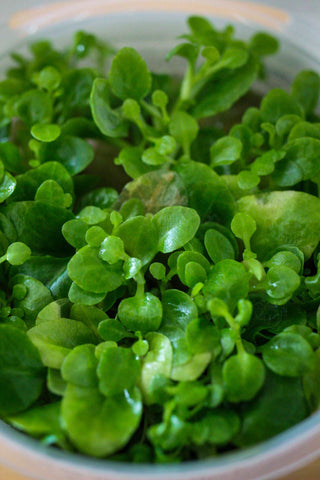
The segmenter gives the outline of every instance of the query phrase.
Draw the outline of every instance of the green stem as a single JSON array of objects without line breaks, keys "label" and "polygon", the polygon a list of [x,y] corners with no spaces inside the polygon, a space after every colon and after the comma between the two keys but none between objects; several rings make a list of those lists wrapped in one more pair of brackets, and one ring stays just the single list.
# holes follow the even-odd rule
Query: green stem
[{"label": "green stem", "polygon": [[232,315],[226,312],[224,316],[225,319],[228,323],[231,328],[236,334],[237,337],[235,342],[237,347],[237,350],[239,354],[244,354],[245,352],[240,333],[240,327],[236,322],[232,316]]},{"label": "green stem", "polygon": [[162,117],[160,113],[157,108],[149,104],[144,100],[141,100],[140,103],[144,110],[152,116],[160,120],[162,120]]}]

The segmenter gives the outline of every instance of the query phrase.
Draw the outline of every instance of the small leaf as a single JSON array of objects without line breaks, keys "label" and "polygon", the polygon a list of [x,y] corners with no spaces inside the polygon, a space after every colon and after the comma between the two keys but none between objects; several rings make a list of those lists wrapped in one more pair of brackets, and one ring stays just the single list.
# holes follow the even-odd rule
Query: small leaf
[{"label": "small leaf", "polygon": [[241,141],[236,138],[232,137],[222,137],[216,141],[210,150],[211,162],[211,166],[214,167],[222,165],[229,165],[233,163],[240,158],[242,151],[242,145]]},{"label": "small leaf", "polygon": [[76,347],[68,354],[63,363],[61,369],[62,378],[67,382],[84,387],[93,387],[97,385],[98,381],[96,372],[98,363],[95,356],[95,345],[81,345]]},{"label": "small leaf", "polygon": [[42,142],[52,142],[56,140],[60,136],[61,132],[59,125],[53,124],[37,124],[32,127],[31,132],[32,136],[37,140],[41,141]]},{"label": "small leaf", "polygon": [[185,112],[180,111],[173,114],[170,121],[169,128],[170,133],[182,147],[187,155],[190,150],[190,146],[197,136],[199,129],[197,121],[190,115]]},{"label": "small leaf", "polygon": [[271,55],[277,52],[278,48],[279,48],[279,44],[278,40],[269,34],[264,32],[257,32],[251,39],[249,45],[250,50],[256,54],[260,56],[264,56]]},{"label": "small leaf", "polygon": [[92,206],[88,206],[86,207],[85,207],[79,212],[78,217],[84,222],[89,225],[99,224],[100,223],[107,219],[107,213],[103,210],[98,207]]},{"label": "small leaf", "polygon": [[254,398],[263,385],[265,378],[265,369],[261,360],[255,356],[245,353],[238,354],[231,357],[224,363],[223,370],[223,377],[226,389],[227,397],[230,402],[241,402],[250,400]]},{"label": "small leaf", "polygon": [[162,314],[163,314],[161,302],[157,297],[150,293],[146,293],[143,297],[132,297],[123,299],[118,308],[118,317],[122,324],[129,330],[134,332],[139,331],[146,333],[150,331],[156,331],[160,326],[162,319]]},{"label": "small leaf", "polygon": [[35,200],[40,202],[47,203],[53,205],[57,205],[65,206],[65,194],[62,188],[56,181],[52,180],[47,180],[43,182],[37,190],[35,197]]},{"label": "small leaf", "polygon": [[26,244],[20,242],[16,242],[11,244],[8,248],[7,253],[7,261],[12,265],[21,265],[26,262],[29,258],[31,254],[31,250],[30,249]]},{"label": "small leaf", "polygon": [[73,256],[68,265],[68,272],[71,279],[81,288],[86,291],[98,294],[106,293],[117,289],[122,284],[123,278],[120,264],[110,265],[100,259],[98,248],[87,246],[82,248]]},{"label": "small leaf", "polygon": [[238,301],[242,298],[246,298],[249,290],[249,279],[248,274],[242,264],[234,260],[227,259],[221,261],[214,266],[210,272],[202,291],[207,298],[217,297],[227,303],[227,304],[232,312],[235,308]]},{"label": "small leaf", "polygon": [[117,237],[113,235],[108,236],[102,241],[99,252],[99,256],[105,261],[111,265],[116,264],[119,260],[123,260],[125,257],[124,244],[121,238]]},{"label": "small leaf", "polygon": [[94,293],[83,289],[79,287],[76,283],[72,282],[71,286],[68,293],[68,297],[70,301],[75,304],[83,305],[88,306],[92,306],[97,304],[101,302],[105,297],[105,293]]},{"label": "small leaf", "polygon": [[200,220],[199,216],[195,210],[186,207],[172,206],[173,207],[168,207],[161,210],[153,217],[152,222],[157,227],[159,234],[159,238],[158,247],[161,252],[168,253],[178,249],[190,241],[194,236],[197,231],[200,224]]},{"label": "small leaf", "polygon": [[302,109],[294,97],[291,96],[283,90],[279,89],[273,89],[262,100],[260,109],[263,122],[269,122],[275,124],[281,117],[285,115],[292,114],[297,115],[302,117],[303,115]]},{"label": "small leaf", "polygon": [[123,325],[118,320],[114,319],[108,319],[102,321],[99,323],[98,332],[101,337],[106,341],[111,341],[118,342],[125,338],[129,338],[133,336],[133,334],[127,331]]},{"label": "small leaf", "polygon": [[107,397],[122,394],[124,390],[129,390],[136,384],[140,375],[141,367],[139,357],[135,355],[131,349],[119,347],[109,347],[104,350],[100,357],[97,372],[99,379],[99,390]]},{"label": "small leaf", "polygon": [[136,100],[140,100],[148,94],[151,88],[151,75],[144,60],[142,58],[137,51],[129,47],[124,47],[117,53],[112,62],[109,74],[109,80],[112,91],[117,97],[123,100],[127,98],[131,98]]},{"label": "small leaf", "polygon": [[49,320],[38,325],[32,328],[28,331],[28,335],[33,344],[36,346],[40,354],[43,364],[48,367],[60,369],[64,360],[73,348],[79,345],[94,343],[96,342],[96,338],[86,325],[79,321],[61,318],[60,320]]},{"label": "small leaf", "polygon": [[5,171],[4,176],[2,181],[0,184],[0,201],[1,203],[8,199],[13,193],[16,187],[16,180],[12,175]]},{"label": "small leaf", "polygon": [[78,137],[66,136],[62,136],[51,143],[42,144],[40,151],[40,159],[41,163],[53,160],[62,164],[71,175],[75,175],[81,172],[90,165],[94,158],[94,151],[91,145],[86,141]]},{"label": "small leaf", "polygon": [[267,366],[276,374],[289,377],[300,376],[313,369],[315,362],[315,356],[309,343],[300,335],[293,333],[285,332],[274,337],[266,344],[262,348],[263,359]]},{"label": "small leaf", "polygon": [[235,259],[235,252],[233,247],[231,243],[227,237],[218,231],[213,229],[210,229],[206,231],[204,239],[205,246],[211,260],[215,263],[217,263],[222,260],[227,259]]},{"label": "small leaf", "polygon": [[93,118],[98,128],[103,134],[115,138],[127,136],[127,124],[122,117],[119,111],[111,108],[110,101],[109,85],[106,79],[98,78],[94,81],[90,97],[90,104]]},{"label": "small leaf", "polygon": [[316,107],[319,99],[320,87],[320,79],[319,75],[315,72],[311,71],[302,71],[297,75],[292,84],[291,91],[292,96],[296,99],[303,108],[306,114],[312,113]]},{"label": "small leaf", "polygon": [[234,217],[232,221],[231,226],[232,231],[236,237],[241,239],[247,245],[252,237],[256,230],[256,223],[254,219],[248,214],[243,212],[238,212]]}]

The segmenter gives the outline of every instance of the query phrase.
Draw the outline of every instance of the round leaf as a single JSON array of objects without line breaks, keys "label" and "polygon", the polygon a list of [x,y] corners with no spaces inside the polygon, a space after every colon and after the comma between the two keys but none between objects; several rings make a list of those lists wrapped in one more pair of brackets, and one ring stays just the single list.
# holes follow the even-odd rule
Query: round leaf
[{"label": "round leaf", "polygon": [[123,299],[118,308],[118,316],[122,324],[130,331],[140,331],[144,333],[158,329],[162,321],[162,306],[160,301],[157,297],[150,293],[146,293],[143,297],[134,296],[134,297]]},{"label": "round leaf", "polygon": [[267,366],[276,374],[289,377],[300,376],[312,369],[315,363],[315,357],[312,348],[308,342],[308,341],[298,334],[286,332],[278,335],[271,339],[262,349],[263,359]]},{"label": "round leaf", "polygon": [[37,124],[32,127],[31,132],[32,136],[37,140],[47,143],[55,141],[60,136],[61,132],[59,125],[53,124]]},{"label": "round leaf", "polygon": [[62,419],[70,439],[80,452],[96,457],[105,457],[119,450],[125,446],[139,425],[142,413],[141,395],[137,389],[114,397],[106,397],[99,393],[98,389],[81,387],[69,384],[62,402]]},{"label": "round leaf", "polygon": [[255,356],[244,353],[235,355],[226,360],[223,367],[223,378],[226,390],[228,400],[232,402],[241,402],[250,400],[254,398],[263,385],[265,378],[265,369],[261,360]]},{"label": "round leaf", "polygon": [[68,265],[68,272],[71,279],[81,288],[86,291],[92,292],[97,294],[110,292],[118,288],[123,283],[123,276],[121,267],[118,263],[114,265],[109,265],[99,258],[99,250],[96,248],[88,246],[82,248],[73,256]]},{"label": "round leaf", "polygon": [[124,390],[128,390],[136,384],[140,375],[141,365],[138,355],[137,357],[130,348],[114,347],[109,347],[104,350],[100,357],[97,372],[99,379],[99,389],[106,397],[121,394]]},{"label": "round leaf", "polygon": [[152,220],[153,224],[157,227],[159,234],[159,238],[158,247],[161,252],[168,253],[178,249],[190,241],[196,233],[200,224],[200,218],[196,211],[190,208],[177,206],[173,206],[171,207],[167,207],[161,210],[156,214],[154,216]]}]

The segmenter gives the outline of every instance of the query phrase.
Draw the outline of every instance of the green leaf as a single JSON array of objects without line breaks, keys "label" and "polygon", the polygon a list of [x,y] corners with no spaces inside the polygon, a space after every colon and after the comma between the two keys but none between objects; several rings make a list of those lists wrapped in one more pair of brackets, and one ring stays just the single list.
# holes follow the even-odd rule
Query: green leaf
[{"label": "green leaf", "polygon": [[70,317],[71,319],[80,321],[84,323],[97,337],[98,335],[98,327],[100,322],[108,318],[107,314],[104,311],[97,307],[80,305],[75,304],[71,306]]},{"label": "green leaf", "polygon": [[277,52],[279,48],[279,44],[278,40],[269,34],[264,32],[259,32],[255,34],[250,40],[249,47],[251,51],[260,56],[264,56],[271,55]]},{"label": "green leaf", "polygon": [[138,296],[123,299],[118,308],[118,317],[122,324],[129,330],[134,332],[137,331],[144,333],[157,330],[160,326],[162,319],[163,312],[160,300],[154,295],[150,293],[146,293],[142,297]]},{"label": "green leaf", "polygon": [[152,393],[152,385],[155,379],[159,377],[160,375],[166,378],[170,376],[172,365],[172,347],[170,342],[166,336],[156,332],[148,333],[146,337],[149,344],[149,351],[142,361],[141,379],[140,384],[144,399],[147,404],[152,404],[155,400]]},{"label": "green leaf", "polygon": [[215,265],[209,274],[208,278],[203,288],[202,292],[210,298],[215,297],[219,298],[225,302],[229,307],[232,312],[234,310],[239,300],[247,297],[249,290],[249,279],[248,274],[242,264],[234,260],[228,259],[221,261]]},{"label": "green leaf", "polygon": [[18,147],[13,143],[8,141],[6,142],[0,143],[0,160],[3,162],[5,169],[12,173],[17,174],[23,173],[25,171],[25,167],[22,161],[20,152]]},{"label": "green leaf", "polygon": [[187,59],[193,66],[199,54],[199,48],[195,45],[193,45],[189,43],[183,43],[178,45],[177,45],[167,54],[166,59],[167,61],[171,60],[174,56],[178,56]]},{"label": "green leaf", "polygon": [[54,394],[59,396],[63,396],[64,395],[66,390],[67,384],[62,378],[60,370],[48,368],[47,383],[47,387],[50,392]]},{"label": "green leaf", "polygon": [[315,356],[309,343],[300,335],[293,333],[286,332],[273,337],[268,343],[263,346],[262,351],[263,359],[266,365],[275,373],[279,375],[291,377],[300,376],[311,371],[315,364]]},{"label": "green leaf", "polygon": [[190,146],[197,136],[199,129],[197,121],[190,115],[185,112],[177,111],[171,117],[169,127],[169,131],[172,136],[176,139],[177,143],[181,145],[187,155],[190,151]]},{"label": "green leaf", "polygon": [[190,322],[198,317],[198,313],[197,308],[191,297],[182,291],[174,289],[170,289],[165,291],[162,298],[163,312],[163,321],[159,331],[172,341],[178,340],[179,338],[184,337],[187,327]]},{"label": "green leaf", "polygon": [[142,413],[142,409],[141,396],[138,389],[112,397],[106,397],[99,393],[98,389],[81,387],[69,384],[62,402],[62,419],[71,442],[75,445],[80,452],[96,457],[105,457],[119,450],[125,446],[139,425]]},{"label": "green leaf", "polygon": [[82,248],[73,256],[68,265],[68,272],[71,279],[81,288],[86,291],[92,292],[97,294],[110,292],[118,288],[123,283],[123,276],[120,263],[113,265],[109,265],[99,258],[99,250],[100,249],[88,246]]},{"label": "green leaf", "polygon": [[245,190],[251,190],[255,188],[260,182],[260,177],[255,172],[251,171],[243,170],[237,176],[237,182],[240,189]]},{"label": "green leaf", "polygon": [[116,229],[114,233],[121,238],[124,244],[126,253],[132,257],[140,259],[143,265],[149,263],[155,255],[157,251],[158,235],[157,227],[151,218],[140,216],[140,215],[133,218],[130,218],[124,222]]},{"label": "green leaf", "polygon": [[62,428],[60,424],[60,414],[61,402],[56,402],[54,403],[35,407],[27,411],[10,417],[9,421],[17,429],[36,437],[40,437],[45,435],[62,434]]},{"label": "green leaf", "polygon": [[179,365],[173,364],[173,367],[170,378],[176,381],[193,381],[198,379],[207,367],[210,362],[211,358],[211,352],[206,352],[204,353],[196,354],[184,363]]},{"label": "green leaf", "polygon": [[207,279],[207,275],[206,271],[199,263],[195,262],[188,262],[185,267],[185,273],[184,271],[185,281],[186,285],[191,288],[200,283],[204,283]]},{"label": "green leaf", "polygon": [[202,220],[209,218],[223,224],[229,224],[233,216],[234,208],[234,200],[227,186],[221,178],[209,166],[196,162],[189,161],[185,162],[179,162],[174,168],[182,180],[186,188],[188,199],[188,206],[196,210],[200,216]]},{"label": "green leaf", "polygon": [[157,280],[162,280],[165,278],[166,274],[166,269],[164,265],[158,262],[154,262],[156,263],[152,263],[149,268],[151,275]]},{"label": "green leaf", "polygon": [[[272,373],[267,371],[266,381],[259,395],[251,402],[245,405],[242,412],[243,417],[243,421],[240,434],[237,439],[236,444],[242,447],[259,443],[272,437],[300,422],[307,416],[308,412],[305,398],[300,379],[296,378],[281,377]],[[296,400],[292,401],[293,397]]]},{"label": "green leaf", "polygon": [[97,372],[97,367],[98,363],[95,354],[95,346],[90,344],[86,345],[80,345],[76,347],[67,355],[62,364],[61,371],[62,378],[67,382],[82,387],[94,387],[98,385]]},{"label": "green leaf", "polygon": [[106,341],[111,341],[118,342],[123,339],[132,337],[133,335],[132,333],[127,331],[127,330],[118,320],[114,319],[107,319],[100,322],[98,328],[98,332],[101,337]]},{"label": "green leaf", "polygon": [[48,91],[51,92],[55,90],[59,87],[61,80],[61,75],[57,69],[51,66],[46,66],[48,67],[43,68],[39,74],[37,81],[39,87]]},{"label": "green leaf", "polygon": [[52,117],[53,109],[52,105],[52,101],[49,94],[45,92],[36,89],[34,90],[30,90],[22,94],[18,101],[16,102],[15,107],[16,112],[17,116],[21,118],[24,122],[31,126],[40,123],[50,123]]},{"label": "green leaf", "polygon": [[223,379],[225,384],[227,397],[230,402],[237,402],[248,401],[255,397],[264,384],[265,378],[265,369],[261,360],[255,356],[244,353],[231,356],[223,365]]},{"label": "green leaf", "polygon": [[37,350],[32,344],[25,333],[14,327],[6,325],[0,325],[0,410],[1,414],[6,416],[14,414],[24,410],[31,406],[37,399],[41,393],[44,381],[44,370]]},{"label": "green leaf", "polygon": [[312,123],[304,121],[302,121],[299,117],[299,122],[296,122],[294,126],[292,128],[289,134],[288,138],[289,142],[298,138],[309,137],[314,138],[319,140],[320,138],[320,123]]},{"label": "green leaf", "polygon": [[151,75],[145,62],[135,49],[128,47],[124,47],[117,53],[112,62],[109,74],[109,80],[112,91],[117,97],[123,100],[127,98],[132,98],[136,100],[140,100],[148,94],[151,88]]},{"label": "green leaf", "polygon": [[256,221],[257,229],[251,240],[252,250],[258,254],[258,258],[262,260],[270,258],[270,253],[282,245],[292,245],[298,247],[304,254],[306,259],[310,258],[320,239],[320,204],[319,199],[306,193],[293,191],[274,191],[267,193],[261,193],[257,195],[246,196],[237,201],[240,211],[247,213]]},{"label": "green leaf", "polygon": [[2,180],[0,184],[0,203],[1,203],[8,199],[13,193],[16,187],[16,179],[10,174],[6,172],[5,172]]},{"label": "green leaf", "polygon": [[37,190],[41,185],[41,184],[47,180],[54,180],[60,185],[65,193],[73,194],[73,185],[72,178],[64,167],[64,166],[56,162],[47,162],[47,163],[16,177],[17,185],[11,200],[17,201],[26,200],[33,200]]},{"label": "green leaf", "polygon": [[227,237],[221,233],[217,230],[213,229],[210,229],[206,231],[204,239],[205,246],[211,260],[215,263],[217,263],[222,260],[229,259],[235,259],[235,252],[233,246]]},{"label": "green leaf", "polygon": [[69,299],[71,303],[88,306],[92,306],[97,304],[101,302],[105,297],[105,293],[95,293],[85,290],[81,289],[76,283],[72,282],[68,294]]},{"label": "green leaf", "polygon": [[59,184],[53,180],[47,180],[41,184],[36,193],[35,200],[41,202],[53,205],[60,205],[67,208],[71,206],[72,198],[70,194],[65,194],[63,190]]},{"label": "green leaf", "polygon": [[59,125],[53,124],[43,124],[39,123],[34,125],[31,130],[31,134],[35,139],[46,143],[55,141],[60,136],[61,132]]},{"label": "green leaf", "polygon": [[61,256],[67,255],[70,250],[61,233],[62,224],[73,218],[73,214],[66,209],[40,202],[25,201],[13,203],[5,207],[2,211],[15,227],[17,234],[17,240],[28,245],[33,253],[51,254]]},{"label": "green leaf", "polygon": [[197,231],[200,224],[200,220],[199,216],[195,210],[185,207],[173,206],[171,207],[167,207],[161,210],[153,217],[152,221],[159,233],[158,249],[164,253],[169,253],[180,248],[191,240]]},{"label": "green leaf", "polygon": [[16,298],[14,301],[14,306],[17,308],[22,308],[24,312],[24,318],[28,325],[29,326],[33,326],[35,320],[40,311],[53,300],[50,290],[45,286],[40,281],[36,279],[26,275],[18,274],[13,277],[11,281],[12,288],[16,285],[23,285],[27,290],[27,294],[21,299]]},{"label": "green leaf", "polygon": [[183,284],[187,285],[186,274],[186,267],[190,262],[195,263],[202,267],[207,274],[210,269],[210,264],[204,256],[198,252],[187,251],[182,253],[178,256],[177,263],[177,273],[180,279]]},{"label": "green leaf", "polygon": [[296,138],[285,145],[283,150],[285,154],[283,159],[277,163],[273,177],[277,185],[282,186],[291,186],[303,180],[307,180],[312,179],[318,175],[320,170],[320,166],[318,164],[318,160],[320,149],[320,140],[313,138]]},{"label": "green leaf", "polygon": [[102,187],[93,190],[82,196],[80,200],[79,206],[81,209],[89,205],[97,207],[101,209],[105,209],[110,208],[113,204],[118,198],[118,193],[115,189],[107,187]]},{"label": "green leaf", "polygon": [[99,252],[99,256],[105,261],[111,265],[116,264],[120,260],[124,260],[125,258],[124,244],[120,237],[115,236],[111,235],[108,236],[102,241]]},{"label": "green leaf", "polygon": [[111,346],[103,350],[100,358],[97,373],[99,380],[99,390],[107,397],[118,395],[124,393],[124,390],[129,390],[134,387],[138,380],[140,375],[141,367],[139,357],[134,354],[132,350],[128,348],[116,347]]},{"label": "green leaf", "polygon": [[58,320],[63,317],[68,317],[70,310],[70,303],[67,299],[63,299],[63,298],[50,303],[43,308],[39,313],[36,320],[36,324],[39,324],[49,320],[54,320],[54,319]]},{"label": "green leaf", "polygon": [[258,70],[256,61],[252,58],[244,66],[210,82],[210,88],[204,90],[204,92],[200,94],[196,101],[196,105],[192,108],[192,114],[198,119],[214,115],[227,110],[240,98],[247,93],[257,76],[257,72]]},{"label": "green leaf", "polygon": [[221,352],[221,346],[220,342],[221,336],[219,331],[212,323],[212,321],[200,318],[201,319],[195,319],[190,322],[187,328],[186,337],[187,346],[192,354],[198,354],[208,352],[212,353],[213,359],[217,357]]},{"label": "green leaf", "polygon": [[94,158],[94,151],[91,145],[86,141],[80,138],[65,135],[67,136],[62,136],[49,144],[42,144],[40,151],[40,159],[41,163],[53,160],[62,164],[71,175],[76,175],[82,171],[90,165]]},{"label": "green leaf", "polygon": [[148,164],[142,160],[143,150],[139,147],[134,147],[130,146],[125,148],[121,150],[117,159],[117,162],[121,164],[126,172],[131,178],[136,179],[149,172],[155,170],[154,166]]},{"label": "green leaf", "polygon": [[254,219],[249,214],[242,212],[238,212],[234,217],[231,223],[231,229],[235,236],[243,241],[247,249],[249,244],[251,238],[255,232],[257,227],[256,228],[256,223]]},{"label": "green leaf", "polygon": [[284,91],[280,89],[273,89],[262,100],[260,109],[263,122],[269,122],[275,124],[282,116],[290,114],[297,115],[303,117],[303,113],[302,109],[296,99]]},{"label": "green leaf", "polygon": [[115,138],[120,137],[126,137],[128,128],[126,123],[118,110],[112,109],[110,105],[110,94],[108,81],[102,78],[97,78],[94,82],[90,98],[90,103],[92,115],[96,125],[104,135]]},{"label": "green leaf", "polygon": [[8,248],[7,253],[7,261],[12,265],[21,265],[26,262],[29,258],[31,254],[31,251],[29,247],[23,243],[19,242],[16,242],[11,244]]},{"label": "green leaf", "polygon": [[290,268],[284,265],[271,267],[268,271],[266,278],[267,289],[267,293],[272,300],[272,303],[277,303],[282,304],[283,300],[287,301],[300,286],[300,276],[294,271]]},{"label": "green leaf", "polygon": [[79,249],[86,245],[85,237],[89,227],[86,223],[79,219],[73,219],[66,222],[62,227],[62,233],[67,242],[75,248]]},{"label": "green leaf", "polygon": [[29,338],[39,351],[43,364],[48,367],[53,368],[60,369],[66,357],[72,349],[79,345],[94,343],[96,342],[96,338],[86,325],[81,322],[68,319],[62,318],[58,320],[50,320],[39,324],[28,331]]},{"label": "green leaf", "polygon": [[319,75],[315,72],[311,71],[302,71],[297,75],[292,84],[291,91],[292,96],[297,100],[304,110],[306,114],[311,114],[316,107],[319,99],[320,87],[320,79]]},{"label": "green leaf", "polygon": [[240,158],[242,151],[242,145],[241,141],[236,138],[227,136],[219,139],[214,143],[210,150],[211,162],[211,167],[216,167],[222,165],[229,165],[233,163]]}]

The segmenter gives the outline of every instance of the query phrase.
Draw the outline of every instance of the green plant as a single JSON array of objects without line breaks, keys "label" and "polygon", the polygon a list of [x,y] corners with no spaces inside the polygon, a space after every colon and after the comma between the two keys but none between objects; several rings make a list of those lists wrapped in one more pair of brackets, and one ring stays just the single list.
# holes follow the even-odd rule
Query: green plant
[{"label": "green plant", "polygon": [[[319,407],[320,323],[320,199],[320,124],[315,109],[319,98],[320,78],[315,72],[301,72],[293,82],[290,93],[280,89],[270,90],[258,106],[251,104],[250,90],[256,78],[264,76],[263,57],[277,52],[277,40],[259,32],[247,42],[235,38],[233,26],[217,31],[205,18],[191,17],[188,21],[189,31],[167,57],[181,56],[188,65],[181,81],[151,72],[139,53],[128,46],[117,52],[91,34],[78,32],[70,49],[59,52],[47,40],[31,45],[31,56],[11,55],[15,64],[0,83],[0,418],[48,444],[98,457],[135,462],[175,462],[217,455],[222,450],[246,446],[265,440],[302,420]],[[243,111],[241,118],[235,118],[235,106]],[[84,66],[82,60],[90,60],[91,67]],[[105,65],[112,58],[107,76]]]}]

